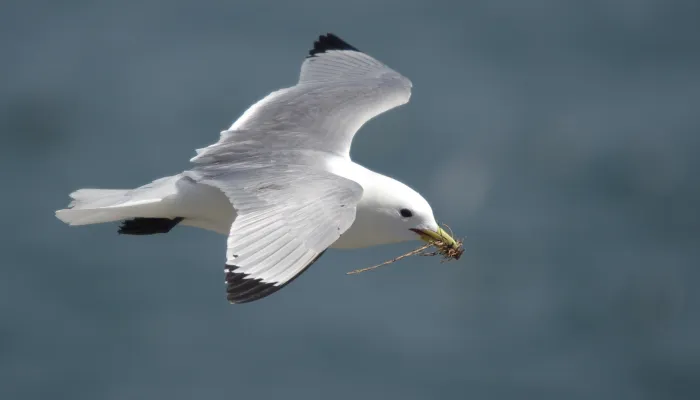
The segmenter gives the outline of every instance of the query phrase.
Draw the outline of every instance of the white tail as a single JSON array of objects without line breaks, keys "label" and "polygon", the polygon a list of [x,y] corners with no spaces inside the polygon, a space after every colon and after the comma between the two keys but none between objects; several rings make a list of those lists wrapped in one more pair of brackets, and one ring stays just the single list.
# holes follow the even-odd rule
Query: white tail
[{"label": "white tail", "polygon": [[128,190],[110,189],[81,189],[69,194],[73,200],[66,209],[56,211],[56,217],[69,225],[84,225],[142,218],[151,218],[184,219],[183,224],[227,234],[235,215],[234,211],[228,199],[219,189],[206,185],[199,184],[184,174],[159,179],[147,185]]},{"label": "white tail", "polygon": [[81,189],[69,194],[73,200],[66,209],[56,211],[56,216],[62,221],[71,225],[82,225],[109,222],[138,217],[171,218],[177,217],[177,215],[170,215],[174,210],[169,206],[173,202],[162,202],[177,193],[176,185],[181,176],[174,176],[159,179],[147,185],[132,190],[106,189]]}]

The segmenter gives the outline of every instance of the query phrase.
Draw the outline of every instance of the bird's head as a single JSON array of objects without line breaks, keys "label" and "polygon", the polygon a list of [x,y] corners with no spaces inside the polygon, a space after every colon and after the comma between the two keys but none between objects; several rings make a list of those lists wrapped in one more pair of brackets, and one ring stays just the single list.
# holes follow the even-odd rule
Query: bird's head
[{"label": "bird's head", "polygon": [[457,246],[456,242],[451,235],[441,228],[436,221],[430,204],[417,192],[401,182],[391,179],[386,179],[380,184],[365,191],[359,206],[356,222],[363,227],[363,231],[372,237],[374,243],[394,243],[415,240],[421,240],[428,243],[439,241],[449,246]]}]

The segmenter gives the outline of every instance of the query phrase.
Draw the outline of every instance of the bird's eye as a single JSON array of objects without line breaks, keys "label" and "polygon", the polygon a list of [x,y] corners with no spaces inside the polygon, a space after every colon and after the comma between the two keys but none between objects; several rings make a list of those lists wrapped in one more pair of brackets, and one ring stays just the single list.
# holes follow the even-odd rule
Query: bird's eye
[{"label": "bird's eye", "polygon": [[413,214],[411,210],[407,209],[403,208],[405,209],[401,209],[400,212],[401,216],[405,218],[408,218],[413,216]]}]

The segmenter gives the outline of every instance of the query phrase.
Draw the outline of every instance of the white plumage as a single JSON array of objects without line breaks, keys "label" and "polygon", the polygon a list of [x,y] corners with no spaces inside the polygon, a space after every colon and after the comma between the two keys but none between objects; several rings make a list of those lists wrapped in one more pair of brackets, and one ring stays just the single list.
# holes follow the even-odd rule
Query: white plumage
[{"label": "white plumage", "polygon": [[233,303],[249,302],[266,296],[287,284],[312,264],[328,247],[355,248],[421,238],[415,230],[439,230],[429,205],[423,197],[402,183],[364,168],[350,160],[350,146],[355,133],[368,120],[410,100],[411,81],[333,35],[320,36],[302,66],[299,81],[295,86],[274,92],[253,105],[228,129],[222,132],[219,141],[196,152],[192,169],[132,190],[82,189],[70,194],[74,200],[67,209],[57,211],[57,217],[71,226],[125,220],[122,233],[144,234],[166,232],[179,223],[227,234],[226,271],[228,298]]}]

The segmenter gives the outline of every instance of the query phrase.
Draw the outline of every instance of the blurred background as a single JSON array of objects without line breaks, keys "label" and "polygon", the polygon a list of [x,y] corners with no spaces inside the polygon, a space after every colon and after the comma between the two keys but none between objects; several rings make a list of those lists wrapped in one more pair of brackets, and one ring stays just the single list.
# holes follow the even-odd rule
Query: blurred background
[{"label": "blurred background", "polygon": [[[434,0],[270,1],[163,0],[125,1],[10,1],[0,5],[0,143],[3,180],[0,285],[0,399],[199,399],[220,398],[359,399],[700,399],[700,270],[700,131],[700,2],[651,0],[540,0],[438,1]],[[437,259],[415,258],[362,275],[346,276],[344,272],[382,262],[414,247],[413,243],[353,251],[331,251],[289,287],[259,302],[234,307],[226,302],[224,282],[225,236],[185,227],[150,237],[117,236],[117,223],[70,229],[53,216],[69,203],[69,192],[82,187],[132,188],[187,169],[194,150],[212,143],[251,104],[275,89],[295,84],[301,62],[319,33],[332,32],[409,77],[415,85],[411,102],[368,123],[354,140],[353,160],[408,183],[430,200],[437,217],[465,239],[466,252],[460,261],[441,265]]]}]

